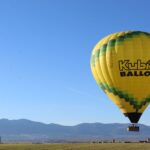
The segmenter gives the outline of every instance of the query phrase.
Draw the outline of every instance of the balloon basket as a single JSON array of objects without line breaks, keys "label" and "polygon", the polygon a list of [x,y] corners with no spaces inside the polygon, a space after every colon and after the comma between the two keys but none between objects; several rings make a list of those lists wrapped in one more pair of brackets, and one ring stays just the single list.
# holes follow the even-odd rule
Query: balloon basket
[{"label": "balloon basket", "polygon": [[139,132],[139,126],[137,126],[134,124],[130,125],[129,125],[127,129],[127,131]]}]

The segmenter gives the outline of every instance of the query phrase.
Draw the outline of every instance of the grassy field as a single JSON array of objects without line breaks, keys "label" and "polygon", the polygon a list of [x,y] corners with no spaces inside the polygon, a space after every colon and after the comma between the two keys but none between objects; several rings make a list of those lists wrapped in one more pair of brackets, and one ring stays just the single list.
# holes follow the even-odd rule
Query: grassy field
[{"label": "grassy field", "polygon": [[116,144],[118,143],[110,144],[92,144],[88,143],[90,144],[1,144],[0,146],[0,150],[150,150],[150,144],[146,143],[141,144],[139,143],[126,143]]}]

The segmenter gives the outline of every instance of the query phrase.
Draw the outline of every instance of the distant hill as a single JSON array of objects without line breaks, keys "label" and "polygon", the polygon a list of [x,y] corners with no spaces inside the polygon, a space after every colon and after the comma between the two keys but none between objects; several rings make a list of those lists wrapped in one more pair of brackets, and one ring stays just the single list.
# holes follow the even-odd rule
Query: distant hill
[{"label": "distant hill", "polygon": [[73,126],[66,126],[55,124],[46,124],[38,122],[36,122],[24,119],[16,120],[0,119],[0,137],[1,135],[3,141],[10,141],[8,142],[15,141],[47,141],[68,140],[96,140],[107,139],[111,139],[115,138],[116,139],[144,139],[150,137],[150,126],[148,126],[140,124],[140,131],[139,133],[129,132],[125,129],[128,127],[128,124],[123,124],[115,123],[111,124],[95,123],[84,123]]}]

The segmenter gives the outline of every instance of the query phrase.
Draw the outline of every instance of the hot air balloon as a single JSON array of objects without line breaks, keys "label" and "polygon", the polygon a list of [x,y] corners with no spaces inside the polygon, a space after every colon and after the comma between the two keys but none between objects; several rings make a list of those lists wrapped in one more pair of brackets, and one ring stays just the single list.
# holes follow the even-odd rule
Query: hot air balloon
[{"label": "hot air balloon", "polygon": [[93,49],[90,63],[91,67],[92,73],[96,81],[99,86],[106,94],[119,108],[124,115],[129,118],[129,119],[132,124],[128,127],[128,131],[139,131],[137,124],[142,114],[150,102],[150,33],[139,31],[129,31],[125,32],[119,32],[111,34],[99,41]]}]

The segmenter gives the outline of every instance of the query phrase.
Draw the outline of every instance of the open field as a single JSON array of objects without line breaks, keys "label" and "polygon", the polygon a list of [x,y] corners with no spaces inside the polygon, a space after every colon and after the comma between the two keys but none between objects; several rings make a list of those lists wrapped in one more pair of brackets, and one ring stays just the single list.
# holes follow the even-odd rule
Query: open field
[{"label": "open field", "polygon": [[121,144],[117,143],[111,144],[107,143],[99,144],[92,144],[88,143],[90,144],[1,144],[0,146],[0,150],[144,150],[150,150],[150,144],[146,143],[119,143]]}]

